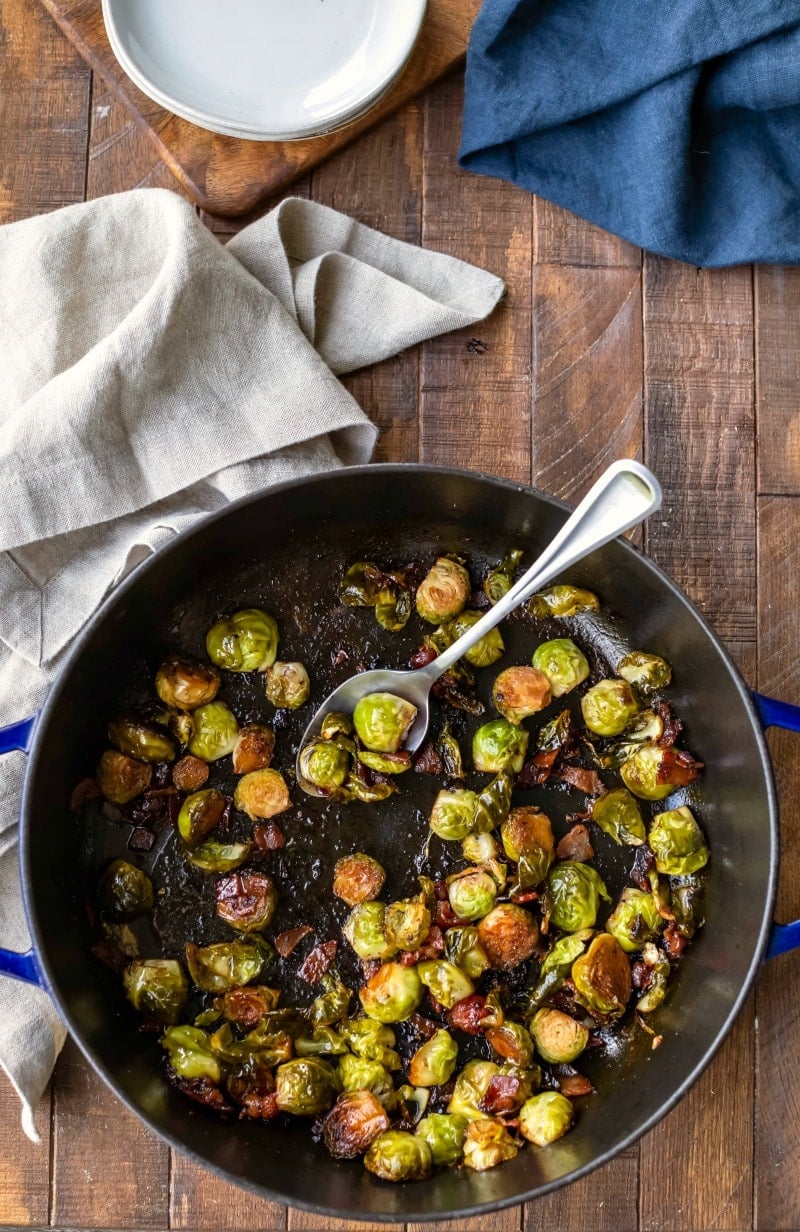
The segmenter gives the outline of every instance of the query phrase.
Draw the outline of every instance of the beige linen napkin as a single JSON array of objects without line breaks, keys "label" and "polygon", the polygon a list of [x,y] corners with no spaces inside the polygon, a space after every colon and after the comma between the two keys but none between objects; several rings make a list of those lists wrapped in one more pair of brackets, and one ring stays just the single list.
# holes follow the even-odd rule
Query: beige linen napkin
[{"label": "beige linen napkin", "polygon": [[[136,190],[0,228],[0,667],[0,725],[20,719],[38,707],[70,641],[114,585],[142,560],[196,518],[246,493],[291,477],[369,459],[377,431],[334,375],[377,361],[429,337],[473,323],[489,314],[504,291],[500,279],[447,256],[400,243],[319,204],[290,198],[223,247],[180,197],[163,190]],[[22,1098],[24,1131],[36,1138],[32,1115],[64,1039],[64,1029],[44,992],[0,977],[0,1062]],[[24,757],[12,753],[0,761],[0,945],[24,950],[29,943],[20,901],[15,844]]]}]

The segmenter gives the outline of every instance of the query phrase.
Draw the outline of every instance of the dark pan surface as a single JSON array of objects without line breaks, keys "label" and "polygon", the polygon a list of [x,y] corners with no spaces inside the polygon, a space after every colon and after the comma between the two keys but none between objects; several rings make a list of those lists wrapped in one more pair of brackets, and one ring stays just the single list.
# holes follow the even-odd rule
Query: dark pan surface
[{"label": "dark pan surface", "polygon": [[[561,622],[596,649],[596,669],[623,644],[664,653],[676,669],[669,697],[686,724],[686,744],[708,767],[690,800],[709,836],[713,859],[705,929],[693,946],[666,1003],[652,1021],[665,1040],[655,1053],[645,1033],[632,1026],[600,1063],[585,1066],[599,1093],[584,1104],[577,1129],[545,1152],[522,1151],[515,1161],[483,1175],[445,1171],[424,1184],[392,1187],[377,1181],[355,1163],[334,1162],[303,1128],[219,1123],[167,1091],[159,1079],[158,1048],[139,1032],[114,977],[89,954],[92,937],[84,906],[104,860],[125,850],[126,831],[75,821],[66,807],[72,785],[93,768],[104,745],[104,722],[123,696],[144,698],[162,655],[175,647],[201,654],[205,629],[225,609],[254,604],[276,613],[282,629],[281,656],[307,662],[317,700],[360,664],[402,666],[421,640],[418,620],[397,636],[380,631],[370,611],[340,608],[335,595],[343,568],[357,558],[399,564],[450,549],[466,553],[477,576],[510,546],[524,547],[528,564],[564,520],[560,506],[518,487],[457,472],[407,467],[369,467],[276,488],[195,529],[142,569],[105,608],[70,661],[46,707],[32,757],[24,808],[24,878],[37,946],[56,996],[82,1047],[127,1103],[177,1147],[274,1200],[354,1217],[400,1219],[447,1217],[524,1200],[603,1161],[658,1119],[705,1064],[735,1014],[757,963],[771,911],[776,840],[772,788],[761,735],[746,693],[723,651],[692,608],[654,566],[628,545],[612,544],[573,571],[569,579],[598,591],[604,616]],[[275,930],[312,921],[320,938],[337,937],[345,911],[329,892],[332,864],[341,853],[365,848],[391,871],[386,893],[396,897],[414,889],[427,830],[427,813],[438,786],[434,778],[409,773],[402,780],[403,794],[376,806],[335,807],[294,792],[295,806],[280,819],[290,843],[266,864],[282,894]],[[169,886],[169,901],[153,914],[160,947],[178,956],[186,939],[210,941],[231,935],[214,917],[208,878],[184,866],[169,844],[150,854],[156,880]],[[256,678],[226,681],[224,697],[243,721],[275,721]],[[528,661],[533,646],[554,628],[518,619],[505,627],[506,663]],[[565,791],[540,789],[517,796],[547,809],[559,834],[584,797]],[[308,715],[305,709],[278,722],[276,764],[287,768]],[[598,864],[612,888],[624,880],[631,855],[600,840]],[[443,844],[434,839],[424,871],[435,874],[448,864]],[[454,723],[466,752],[475,720]],[[334,669],[331,661],[341,646],[352,657]],[[145,952],[154,952],[155,939],[144,935]],[[481,678],[485,690],[496,672],[489,670]]]}]

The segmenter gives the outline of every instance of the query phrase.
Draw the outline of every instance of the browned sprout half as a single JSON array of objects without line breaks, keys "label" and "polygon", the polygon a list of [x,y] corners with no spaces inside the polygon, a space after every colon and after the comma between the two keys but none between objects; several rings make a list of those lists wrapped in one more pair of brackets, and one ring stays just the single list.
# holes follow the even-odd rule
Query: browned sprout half
[{"label": "browned sprout half", "polygon": [[641,651],[631,651],[621,660],[617,667],[617,674],[645,694],[668,686],[671,680],[672,673],[670,665],[661,656]]},{"label": "browned sprout half", "polygon": [[97,783],[104,798],[112,804],[120,805],[128,803],[148,788],[152,779],[152,767],[146,763],[114,750],[107,750],[102,756],[96,773]]},{"label": "browned sprout half", "polygon": [[507,1129],[498,1121],[491,1118],[482,1118],[470,1121],[467,1127],[463,1148],[464,1165],[476,1171],[485,1171],[515,1157],[519,1148]]},{"label": "browned sprout half", "polygon": [[395,962],[385,962],[363,986],[359,994],[364,1011],[371,1018],[383,1023],[392,1023],[404,1021],[414,1013],[422,999],[424,987],[415,967]]},{"label": "browned sprout half", "polygon": [[643,745],[626,760],[620,769],[620,775],[625,785],[634,795],[647,800],[661,800],[681,786],[685,786],[697,779],[704,765],[697,761],[687,751],[671,747],[667,748],[648,743]]},{"label": "browned sprout half", "polygon": [[422,899],[400,901],[389,904],[386,909],[384,924],[386,936],[391,944],[402,950],[412,951],[418,948],[427,936],[431,926],[431,913]]},{"label": "browned sprout half", "polygon": [[241,933],[261,931],[270,923],[277,907],[278,896],[271,878],[264,874],[252,871],[230,873],[218,878],[215,885],[216,915]]},{"label": "browned sprout half", "polygon": [[529,1032],[522,1024],[509,1020],[505,1020],[486,1029],[485,1035],[494,1053],[503,1060],[524,1068],[530,1066],[533,1060],[534,1052],[533,1041]]},{"label": "browned sprout half", "polygon": [[108,734],[111,743],[121,752],[129,756],[149,763],[170,762],[175,759],[176,751],[174,743],[165,729],[157,724],[143,721],[131,716],[123,715],[109,723]]},{"label": "browned sprout half", "polygon": [[362,697],[355,706],[353,717],[354,726],[359,739],[366,749],[380,753],[395,753],[399,751],[416,717],[417,708],[403,698],[389,692],[375,692]]},{"label": "browned sprout half", "polygon": [[197,987],[203,991],[219,993],[248,984],[259,976],[270,951],[268,946],[261,942],[239,939],[231,942],[222,942],[203,947],[199,947],[191,943],[185,945],[186,961],[190,976]]},{"label": "browned sprout half", "polygon": [[307,702],[310,694],[310,679],[305,666],[300,662],[294,661],[288,662],[276,661],[265,672],[265,689],[267,700],[277,708],[297,709]]},{"label": "browned sprout half", "polygon": [[526,610],[530,615],[541,618],[573,616],[580,612],[591,611],[600,612],[600,602],[593,592],[567,584],[555,584],[535,594],[526,604]]},{"label": "browned sprout half", "polygon": [[540,849],[553,856],[555,842],[550,818],[536,806],[528,805],[513,808],[501,827],[501,837],[504,850],[508,858],[516,862],[525,854],[533,849]]},{"label": "browned sprout half", "polygon": [[501,903],[494,907],[478,924],[479,940],[493,967],[503,969],[512,969],[530,957],[537,944],[539,932],[537,922],[530,912],[515,904]]},{"label": "browned sprout half", "polygon": [[498,675],[493,685],[492,696],[493,705],[504,718],[515,725],[546,707],[551,702],[551,689],[550,682],[545,674],[532,666],[513,666],[507,668]]},{"label": "browned sprout half", "polygon": [[164,663],[157,672],[155,684],[157,694],[164,704],[176,710],[191,711],[214,700],[220,688],[220,674],[212,667],[181,656],[173,656]]},{"label": "browned sprout half", "polygon": [[379,862],[365,853],[359,852],[340,858],[334,868],[333,894],[351,907],[363,902],[376,899],[380,893],[385,881],[385,871]]},{"label": "browned sprout half", "polygon": [[273,769],[261,769],[244,775],[237,784],[234,795],[235,807],[243,811],[252,819],[269,819],[287,810],[291,803],[287,784],[280,773]]},{"label": "browned sprout half", "polygon": [[458,561],[445,557],[438,559],[418,587],[415,600],[417,611],[422,618],[431,624],[438,625],[448,622],[458,616],[467,604],[471,590],[471,584],[468,572]]},{"label": "browned sprout half", "polygon": [[251,724],[240,729],[232,752],[232,765],[235,774],[242,775],[270,767],[274,751],[275,739],[272,729],[265,725]]},{"label": "browned sprout half", "polygon": [[587,951],[576,959],[572,966],[571,977],[576,989],[580,1003],[588,1010],[604,1017],[618,1017],[624,1010],[632,993],[632,981],[630,963],[627,956],[615,938],[607,933],[601,933],[592,942]]},{"label": "browned sprout half", "polygon": [[190,794],[182,803],[178,817],[177,826],[180,836],[189,847],[196,846],[221,820],[226,808],[226,798],[219,790],[211,788]]},{"label": "browned sprout half", "polygon": [[438,1029],[433,1036],[419,1047],[411,1058],[408,1068],[408,1077],[412,1085],[419,1087],[431,1087],[443,1084],[449,1080],[455,1068],[458,1054],[458,1045],[446,1029]]},{"label": "browned sprout half", "polygon": [[153,886],[147,874],[142,870],[123,859],[116,859],[110,864],[101,877],[98,887],[98,903],[105,916],[114,921],[127,921],[150,910],[154,902]]},{"label": "browned sprout half", "polygon": [[429,990],[435,1001],[446,1009],[452,1008],[456,1003],[473,994],[475,990],[473,983],[461,969],[449,960],[438,958],[418,963],[416,969],[422,982]]},{"label": "browned sprout half", "polygon": [[537,1049],[543,1060],[552,1064],[564,1064],[573,1062],[585,1048],[589,1038],[589,1029],[564,1012],[550,1008],[542,1008],[536,1012],[531,1021],[531,1033]]},{"label": "browned sprout half", "polygon": [[379,1135],[389,1129],[389,1117],[373,1093],[367,1090],[357,1090],[344,1092],[322,1122],[323,1139],[328,1150],[336,1158],[348,1159],[363,1154]]},{"label": "browned sprout half", "polygon": [[180,791],[191,793],[200,789],[207,782],[209,775],[208,765],[200,759],[188,754],[175,763],[172,773],[172,780],[175,787]]}]

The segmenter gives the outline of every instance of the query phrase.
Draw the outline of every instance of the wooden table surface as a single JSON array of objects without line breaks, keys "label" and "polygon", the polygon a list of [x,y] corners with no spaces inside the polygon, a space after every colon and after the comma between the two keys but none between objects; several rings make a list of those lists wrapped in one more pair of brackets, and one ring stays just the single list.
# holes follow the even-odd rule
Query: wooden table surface
[{"label": "wooden table surface", "polygon": [[[535,484],[559,497],[578,498],[608,461],[621,454],[639,455],[658,473],[665,488],[664,512],[647,527],[645,547],[696,601],[733,653],[747,681],[765,691],[800,703],[800,499],[800,270],[760,267],[707,272],[651,256],[511,186],[465,175],[455,166],[463,84],[457,79],[445,83],[328,163],[294,189],[403,239],[448,251],[505,277],[507,300],[487,324],[431,342],[348,379],[348,387],[382,428],[378,458],[456,464]],[[800,1229],[800,979],[800,958],[790,955],[772,961],[714,1063],[680,1105],[640,1143],[591,1177],[532,1204],[458,1224],[459,1231],[656,1232]],[[126,1113],[69,1043],[36,1117],[43,1143],[35,1147],[21,1134],[17,1099],[5,1083],[0,1104],[0,1227],[210,1230],[368,1228],[281,1209],[220,1182],[170,1151]],[[176,186],[143,137],[33,0],[0,0],[0,222],[138,186]],[[800,916],[800,786],[798,737],[770,737],[782,802],[784,851],[779,918]],[[207,224],[223,235],[233,226],[210,217]]]}]

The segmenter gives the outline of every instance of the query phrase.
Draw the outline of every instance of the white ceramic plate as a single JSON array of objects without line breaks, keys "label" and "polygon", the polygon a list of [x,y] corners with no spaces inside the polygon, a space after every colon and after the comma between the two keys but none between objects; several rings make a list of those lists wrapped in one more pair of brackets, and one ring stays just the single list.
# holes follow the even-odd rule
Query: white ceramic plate
[{"label": "white ceramic plate", "polygon": [[103,0],[103,13],[111,46],[124,71],[142,91],[162,106],[200,126],[232,136],[275,141],[308,138],[336,129],[368,110],[394,82],[411,54],[424,19],[428,0],[223,0]]}]

